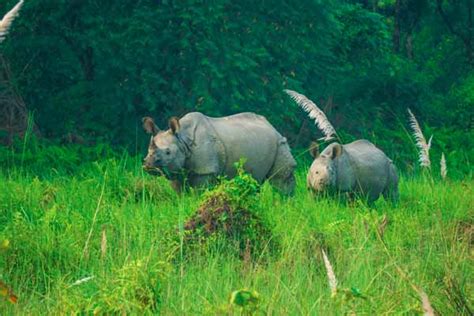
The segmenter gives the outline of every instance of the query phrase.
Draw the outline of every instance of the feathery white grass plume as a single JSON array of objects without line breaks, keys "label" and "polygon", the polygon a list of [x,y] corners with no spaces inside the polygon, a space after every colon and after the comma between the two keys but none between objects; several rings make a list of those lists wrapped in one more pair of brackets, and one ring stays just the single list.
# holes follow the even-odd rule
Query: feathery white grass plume
[{"label": "feathery white grass plume", "polygon": [[328,141],[333,139],[338,136],[334,128],[331,124],[322,110],[317,107],[315,103],[302,94],[291,90],[285,89],[284,92],[288,94],[305,112],[307,112],[309,117],[315,120],[315,123],[325,136],[322,140]]},{"label": "feathery white grass plume", "polygon": [[331,291],[331,296],[334,297],[337,293],[337,280],[332,266],[324,250],[322,248],[322,252],[323,258],[327,273],[328,281]]},{"label": "feathery white grass plume", "polygon": [[416,144],[419,149],[419,161],[421,166],[430,168],[431,162],[429,156],[429,152],[433,136],[432,135],[427,143],[426,140],[422,132],[418,122],[413,114],[409,108],[408,111],[410,118],[410,125],[413,130],[413,134],[416,140]]},{"label": "feathery white grass plume", "polygon": [[442,153],[440,163],[440,169],[441,177],[444,179],[446,179],[447,173],[447,168],[446,161],[444,153]]},{"label": "feathery white grass plume", "polygon": [[88,276],[90,277],[86,277],[78,280],[71,284],[70,287],[76,286],[87,282],[95,278],[95,276]]},{"label": "feathery white grass plume", "polygon": [[426,293],[422,290],[419,290],[419,293],[421,300],[424,313],[424,316],[434,316],[435,314],[428,297]]},{"label": "feathery white grass plume", "polygon": [[19,12],[24,2],[24,0],[20,0],[3,18],[0,22],[0,44],[5,38],[5,37],[8,33],[10,27],[13,21],[19,14]]}]

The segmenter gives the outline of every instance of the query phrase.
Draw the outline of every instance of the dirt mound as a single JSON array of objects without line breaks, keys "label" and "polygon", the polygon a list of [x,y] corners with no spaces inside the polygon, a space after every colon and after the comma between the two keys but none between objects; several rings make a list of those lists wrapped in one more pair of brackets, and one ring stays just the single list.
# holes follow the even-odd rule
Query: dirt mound
[{"label": "dirt mound", "polygon": [[260,218],[246,209],[238,208],[233,207],[231,202],[225,193],[219,193],[209,197],[200,207],[195,214],[185,223],[184,227],[185,231],[198,232],[206,237],[218,232],[222,232],[227,236],[243,236],[250,228],[255,233],[266,233],[267,229]]},{"label": "dirt mound", "polygon": [[211,241],[218,240],[229,241],[231,245],[235,245],[239,248],[240,255],[244,257],[255,254],[261,254],[263,250],[274,248],[276,245],[268,222],[254,211],[258,207],[256,203],[259,189],[258,185],[255,180],[248,175],[240,171],[238,176],[231,180],[224,180],[213,190],[207,193],[202,203],[193,215],[185,222],[184,227],[186,234],[185,242],[189,244],[197,244],[202,245]]}]

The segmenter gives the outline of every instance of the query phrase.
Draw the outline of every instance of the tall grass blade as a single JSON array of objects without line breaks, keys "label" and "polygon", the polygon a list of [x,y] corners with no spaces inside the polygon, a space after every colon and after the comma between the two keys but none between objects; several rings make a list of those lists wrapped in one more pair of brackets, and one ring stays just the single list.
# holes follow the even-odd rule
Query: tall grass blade
[{"label": "tall grass blade", "polygon": [[21,158],[20,171],[23,169],[24,160],[26,152],[28,141],[33,131],[34,117],[33,113],[29,112],[31,113],[28,113],[27,126],[23,139],[23,143],[22,154]]},{"label": "tall grass blade", "polygon": [[85,244],[82,255],[82,258],[88,258],[88,249],[90,241],[94,228],[97,218],[97,216],[101,206],[105,190],[105,186],[107,177],[107,170],[104,175],[103,183],[101,191],[94,214],[92,221],[91,227],[87,238]]}]

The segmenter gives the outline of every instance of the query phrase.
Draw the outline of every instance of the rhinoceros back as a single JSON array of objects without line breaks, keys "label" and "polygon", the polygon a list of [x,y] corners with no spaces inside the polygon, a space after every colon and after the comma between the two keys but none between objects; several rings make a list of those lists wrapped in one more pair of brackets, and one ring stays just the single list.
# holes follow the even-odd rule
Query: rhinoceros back
[{"label": "rhinoceros back", "polygon": [[282,137],[270,123],[262,116],[251,113],[241,113],[235,115],[219,118],[209,118],[209,121],[225,150],[225,156],[223,170],[225,174],[231,177],[235,175],[235,170],[234,163],[242,158],[246,158],[245,168],[247,172],[251,173],[256,180],[263,181],[267,176],[274,163],[278,148],[279,141]]},{"label": "rhinoceros back", "polygon": [[376,199],[384,190],[387,186],[389,182],[391,161],[381,150],[367,140],[359,140],[343,146],[344,150],[342,160],[345,161],[345,167],[338,169],[338,174],[350,173],[351,186],[355,189],[367,194],[370,200]]},{"label": "rhinoceros back", "polygon": [[234,177],[236,170],[233,164],[243,158],[247,159],[244,167],[255,179],[261,182],[266,179],[277,157],[279,145],[284,139],[264,117],[253,113],[244,113],[218,118],[209,117],[199,112],[193,112],[187,114],[180,119],[181,129],[181,135],[190,146],[190,156],[186,163],[186,168],[194,175],[213,175],[224,174],[230,177]]}]

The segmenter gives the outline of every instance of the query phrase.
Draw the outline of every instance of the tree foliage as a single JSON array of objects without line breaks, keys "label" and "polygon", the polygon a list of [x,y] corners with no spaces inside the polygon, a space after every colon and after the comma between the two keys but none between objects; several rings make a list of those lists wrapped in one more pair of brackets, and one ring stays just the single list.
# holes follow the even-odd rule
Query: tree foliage
[{"label": "tree foliage", "polygon": [[[57,139],[71,132],[94,142],[106,141],[122,145],[141,143],[140,117],[147,115],[154,116],[163,128],[169,116],[198,111],[216,117],[250,110],[264,115],[297,147],[306,145],[310,140],[320,136],[310,124],[305,125],[306,115],[292,103],[282,90],[288,88],[305,94],[320,106],[347,140],[365,137],[377,142],[399,157],[409,154],[406,133],[406,108],[410,106],[421,121],[446,140],[441,149],[448,152],[463,144],[472,146],[473,99],[472,44],[473,39],[472,0],[459,1],[371,0],[232,1],[222,0],[213,2],[157,0],[128,1],[92,0],[44,0],[26,2],[20,18],[15,22],[9,38],[2,43],[2,53],[12,68],[12,83],[31,111],[43,136]],[[3,12],[16,2],[9,0],[0,5]]]}]

